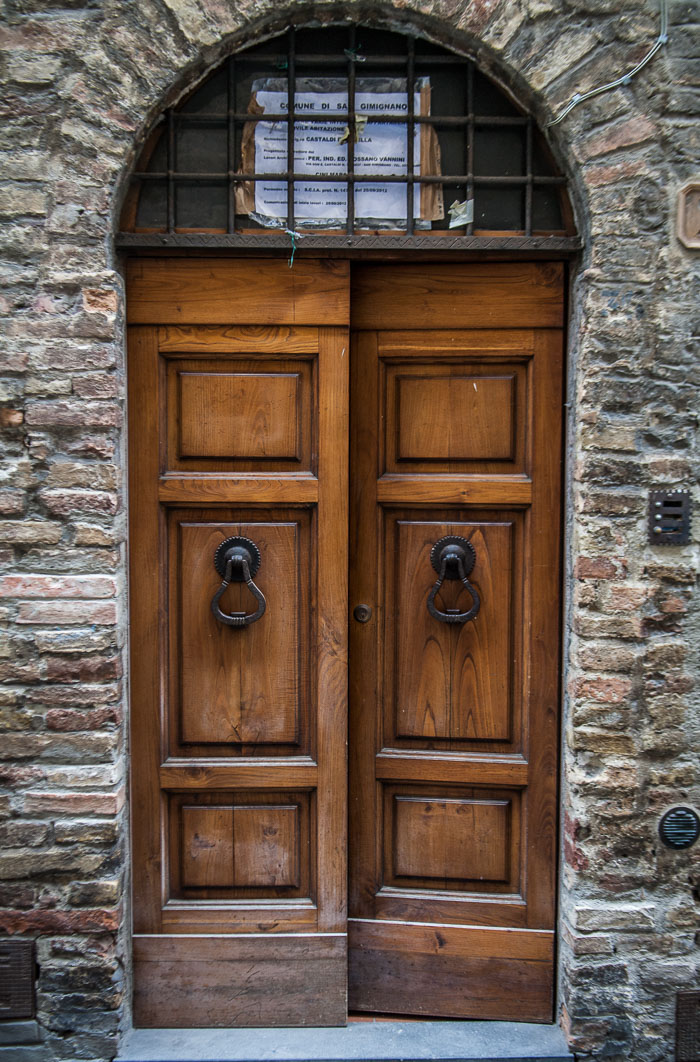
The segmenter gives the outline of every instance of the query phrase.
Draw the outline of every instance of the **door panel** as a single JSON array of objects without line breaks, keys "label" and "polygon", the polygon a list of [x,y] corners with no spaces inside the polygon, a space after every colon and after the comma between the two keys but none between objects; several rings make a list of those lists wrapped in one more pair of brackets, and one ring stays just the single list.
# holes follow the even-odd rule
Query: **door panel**
[{"label": "door panel", "polygon": [[[354,273],[351,303],[353,358],[351,457],[351,604],[366,603],[373,610],[368,622],[351,624],[350,835],[350,1007],[379,1012],[547,1021],[552,1019],[557,730],[562,274],[558,266],[359,267]],[[481,607],[470,623],[441,622],[427,608],[437,577],[430,550],[444,536],[462,536],[473,548],[476,562],[469,577]],[[461,581],[444,581],[434,601],[443,613],[469,610],[475,599]]]},{"label": "door panel", "polygon": [[[514,582],[520,573],[513,562],[515,540],[520,539],[521,514],[512,513],[512,522],[464,511],[459,515],[432,510],[433,520],[425,519],[425,512],[386,511],[386,558],[384,597],[387,615],[394,620],[386,625],[384,745],[407,745],[418,748],[460,748],[467,742],[510,744],[514,726],[513,713],[516,698],[512,680],[513,660],[521,668],[513,640]],[[477,564],[472,581],[481,599],[480,623],[452,624],[436,622],[427,610],[427,598],[437,578],[429,559],[433,544],[448,534],[466,537],[476,550]],[[435,601],[440,609],[467,610],[472,605],[469,593],[459,582],[445,582]]]},{"label": "door panel", "polygon": [[[347,607],[348,265],[307,262],[292,274],[286,263],[146,259],[129,266],[131,546],[132,772],[134,879],[134,1012],[137,1025],[197,1026],[343,1024],[346,1018],[346,613]],[[225,625],[212,612],[212,599],[222,583],[213,561],[218,546],[232,535],[252,539],[262,561],[254,578],[267,603],[265,615],[248,627]],[[254,599],[246,585],[231,582],[218,604],[225,613],[254,611]]]},{"label": "door panel", "polygon": [[[316,531],[310,510],[249,510],[246,514],[229,510],[173,510],[169,511],[171,567],[169,613],[180,620],[171,626],[171,683],[170,690],[172,755],[259,755],[268,745],[270,754],[310,754],[312,729],[311,643],[314,636],[312,620],[313,581],[311,576]],[[276,603],[266,611],[265,622],[257,622],[244,632],[233,631],[214,618],[210,603],[221,582],[211,560],[219,544],[231,536],[242,536],[254,541],[261,553],[261,567],[254,580],[266,598]],[[224,612],[250,611],[252,598],[245,584],[231,584],[219,602]]]}]

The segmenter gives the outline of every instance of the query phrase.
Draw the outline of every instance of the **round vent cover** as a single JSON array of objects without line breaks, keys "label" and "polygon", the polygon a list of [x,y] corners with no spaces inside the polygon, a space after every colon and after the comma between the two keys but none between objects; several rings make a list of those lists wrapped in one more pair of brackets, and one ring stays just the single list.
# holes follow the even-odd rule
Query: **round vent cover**
[{"label": "round vent cover", "polygon": [[664,814],[659,823],[659,833],[663,842],[667,847],[678,850],[689,848],[695,843],[700,835],[700,816],[691,808],[682,806],[671,809]]}]

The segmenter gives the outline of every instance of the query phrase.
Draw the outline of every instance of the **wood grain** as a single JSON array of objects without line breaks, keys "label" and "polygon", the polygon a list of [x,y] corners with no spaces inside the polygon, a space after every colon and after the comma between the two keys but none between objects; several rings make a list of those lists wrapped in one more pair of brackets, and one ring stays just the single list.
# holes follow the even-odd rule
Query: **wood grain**
[{"label": "wood grain", "polygon": [[365,265],[353,271],[351,295],[353,329],[441,329],[446,326],[457,329],[561,328],[563,324],[562,265],[558,263],[488,263],[482,262],[447,266],[411,265]]},{"label": "wood grain", "polygon": [[158,500],[165,504],[199,504],[203,505],[223,503],[242,505],[257,502],[264,504],[312,504],[318,501],[318,480],[310,474],[298,476],[282,476],[277,473],[269,476],[252,475],[245,478],[216,475],[180,476],[164,476],[159,479]]},{"label": "wood grain", "polygon": [[502,477],[488,476],[411,475],[385,474],[377,481],[376,488],[378,502],[388,505],[409,504],[429,506],[468,504],[496,506],[528,506],[532,498],[532,484],[527,476],[506,476]]},{"label": "wood grain", "polygon": [[427,927],[383,924],[381,936],[376,933],[376,924],[350,921],[350,998],[358,1008],[431,1017],[453,1017],[455,997],[460,1000],[463,1016],[476,1019],[543,1022],[552,1021],[553,963],[553,934],[534,935],[516,931],[472,930],[441,926]]},{"label": "wood grain", "polygon": [[214,358],[165,358],[167,385],[166,408],[161,412],[167,422],[166,473],[225,474],[286,472],[293,474],[316,472],[314,456],[317,426],[315,359],[306,356],[292,359],[261,356],[255,359],[221,355]]},{"label": "wood grain", "polygon": [[127,265],[127,319],[130,324],[187,325],[249,325],[257,327],[287,325],[345,325],[349,317],[348,263],[340,260],[298,260],[290,271],[286,260],[167,258],[151,257],[131,260]]},{"label": "wood grain", "polygon": [[[133,755],[135,926],[151,935],[149,945],[135,947],[135,1016],[144,1025],[334,1024],[346,1016],[345,903],[345,713],[346,667],[348,263],[307,262],[290,271],[285,261],[153,259],[130,262],[128,302],[131,319],[150,323],[132,328],[130,420],[134,693]],[[268,599],[267,611],[255,625],[240,630],[220,624],[210,610],[211,599],[221,580],[213,567],[214,550],[225,537],[236,534],[254,539],[263,557],[256,581]],[[232,583],[221,602],[225,611],[251,610],[248,589]],[[318,936],[319,925],[339,930],[338,937]]]},{"label": "wood grain", "polygon": [[227,327],[223,328],[209,325],[203,325],[198,327],[176,326],[160,328],[158,334],[160,352],[210,355],[212,353],[254,353],[258,355],[264,353],[292,354],[297,353],[316,353],[318,349],[318,329],[313,327],[299,328],[273,326],[261,327],[257,326]]},{"label": "wood grain", "polygon": [[[171,515],[171,539],[175,569],[173,584],[179,604],[180,623],[175,652],[179,665],[179,737],[184,744],[297,745],[300,738],[302,702],[308,703],[308,686],[304,692],[300,670],[309,657],[309,598],[312,583],[309,567],[310,524],[308,515],[297,522],[261,519],[217,521],[213,513],[200,513],[196,519],[180,516],[176,510]],[[241,536],[254,541],[261,553],[261,567],[254,580],[268,602],[265,615],[253,625],[241,629],[223,625],[212,613],[211,602],[222,581],[212,563],[218,545],[230,536]],[[231,584],[219,603],[224,612],[251,612],[258,606],[245,584]],[[176,601],[171,602],[171,613],[175,613]]]},{"label": "wood grain", "polygon": [[[351,922],[350,1003],[355,1009],[437,1016],[551,1021],[553,1001],[553,917],[556,715],[552,697],[557,677],[558,519],[560,487],[562,273],[557,265],[357,267],[353,282],[351,606],[362,601],[373,609],[369,623],[351,625],[350,837],[351,846],[350,906]],[[471,578],[482,600],[479,615],[466,626],[440,624],[427,612],[427,598],[436,578],[429,556],[433,542],[451,533],[470,540],[478,556]],[[445,584],[438,599],[443,608],[468,608],[472,600],[459,583]],[[528,926],[547,933],[531,938],[520,935]],[[539,769],[531,767],[536,743]]]},{"label": "wood grain", "polygon": [[198,372],[180,370],[178,374],[179,390],[179,454],[183,457],[225,457],[232,456],[255,459],[276,458],[299,460],[299,395],[300,379],[298,374],[286,373]]},{"label": "wood grain", "polygon": [[160,686],[163,663],[162,654],[163,640],[161,627],[165,586],[164,575],[157,564],[144,565],[143,558],[162,555],[163,541],[161,515],[156,492],[159,473],[159,453],[158,420],[153,414],[159,403],[157,329],[139,327],[128,330],[129,440],[129,548],[131,680],[130,740],[131,744],[131,805],[140,810],[132,832],[132,869],[134,894],[139,898],[134,905],[133,923],[136,932],[159,932],[164,889],[162,854],[160,840],[162,802],[157,771],[163,756],[163,738],[160,727]]},{"label": "wood grain", "polygon": [[139,937],[134,939],[134,1025],[173,1028],[343,1025],[346,1020],[346,943],[344,934],[324,935],[306,933],[293,936],[246,934],[241,937],[221,936],[197,941],[197,953],[193,954],[193,939],[180,937]]},{"label": "wood grain", "polygon": [[444,883],[444,887],[456,888],[469,882],[504,882],[509,876],[510,803],[505,800],[439,796],[425,797],[393,794],[393,833],[391,847],[390,880],[399,878],[428,879]]},{"label": "wood grain", "polygon": [[[514,528],[511,523],[449,520],[424,520],[418,512],[409,516],[403,513],[390,515],[386,549],[393,562],[386,567],[387,653],[385,740],[391,745],[399,738],[445,739],[450,742],[509,740],[513,730],[512,709],[512,620]],[[470,579],[480,597],[481,609],[473,621],[465,625],[440,623],[428,613],[427,597],[438,578],[429,560],[433,544],[448,534],[466,537],[476,552],[476,563]],[[460,582],[445,582],[435,601],[439,609],[470,609],[473,599]]]}]

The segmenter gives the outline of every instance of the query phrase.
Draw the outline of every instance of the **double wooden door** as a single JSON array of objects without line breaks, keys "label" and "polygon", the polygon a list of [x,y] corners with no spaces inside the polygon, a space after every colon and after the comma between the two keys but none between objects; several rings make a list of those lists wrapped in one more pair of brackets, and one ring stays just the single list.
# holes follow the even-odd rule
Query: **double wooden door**
[{"label": "double wooden door", "polygon": [[152,1026],[343,1025],[350,1010],[398,1014],[552,1021],[556,818],[563,282],[559,264],[359,265],[335,261],[265,261],[143,258],[128,269],[132,679],[132,764],[135,1024]]}]

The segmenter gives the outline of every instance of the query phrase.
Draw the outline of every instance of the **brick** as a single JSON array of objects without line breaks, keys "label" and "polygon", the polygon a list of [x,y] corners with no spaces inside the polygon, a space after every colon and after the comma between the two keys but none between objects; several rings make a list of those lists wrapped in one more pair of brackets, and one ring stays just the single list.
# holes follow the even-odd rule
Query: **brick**
[{"label": "brick", "polygon": [[50,602],[31,602],[19,604],[17,622],[21,624],[78,624],[82,625],[86,623],[111,626],[115,625],[117,620],[116,606],[113,602],[88,600],[76,601],[65,601],[58,600]]},{"label": "brick", "polygon": [[122,421],[121,411],[108,402],[81,401],[81,400],[29,401],[25,411],[26,424],[32,427],[71,427],[84,429],[86,427],[115,427],[120,425]]},{"label": "brick", "polygon": [[118,706],[94,709],[90,711],[78,711],[70,709],[53,709],[48,711],[46,715],[46,725],[50,730],[61,731],[75,731],[100,730],[110,726],[118,725],[121,721],[121,711]]},{"label": "brick", "polygon": [[113,290],[86,289],[83,293],[83,303],[85,308],[88,312],[99,313],[115,314],[118,308],[119,303],[118,294]]},{"label": "brick", "polygon": [[17,409],[4,408],[0,410],[0,429],[6,428],[7,429],[16,428],[20,426],[24,423],[24,411]]},{"label": "brick", "polygon": [[28,911],[0,909],[0,930],[11,935],[33,933],[65,933],[74,932],[83,933],[106,932],[117,930],[121,922],[122,914],[120,908],[103,910],[79,910],[75,911],[41,910]]},{"label": "brick", "polygon": [[46,792],[40,790],[27,792],[24,797],[23,808],[27,814],[57,814],[61,815],[76,814],[115,815],[122,809],[125,799],[125,790],[121,789],[114,793],[88,792],[64,792],[60,791]]},{"label": "brick", "polygon": [[613,579],[620,577],[620,566],[607,557],[587,557],[581,556],[577,558],[575,566],[575,577],[578,579]]},{"label": "brick", "polygon": [[629,679],[618,676],[607,678],[603,677],[589,678],[579,678],[573,682],[573,691],[576,696],[582,698],[589,698],[593,700],[610,704],[619,704],[624,702],[630,695],[633,686]]},{"label": "brick", "polygon": [[63,534],[63,525],[59,523],[48,521],[28,520],[24,521],[10,521],[0,520],[0,542],[20,544],[54,544],[59,542]]},{"label": "brick", "polygon": [[49,490],[40,491],[40,498],[47,509],[52,515],[69,516],[79,513],[86,513],[115,514],[119,506],[119,500],[116,494],[109,492],[72,489],[60,490]]},{"label": "brick", "polygon": [[114,597],[116,593],[116,583],[112,577],[95,575],[85,576],[51,576],[36,574],[11,574],[0,577],[0,597],[59,598],[103,598]]},{"label": "brick", "polygon": [[96,631],[92,629],[81,629],[65,630],[51,630],[37,631],[34,636],[35,645],[40,653],[63,653],[70,654],[87,652],[91,653],[98,652],[107,648],[112,644],[113,634],[109,631]]}]

